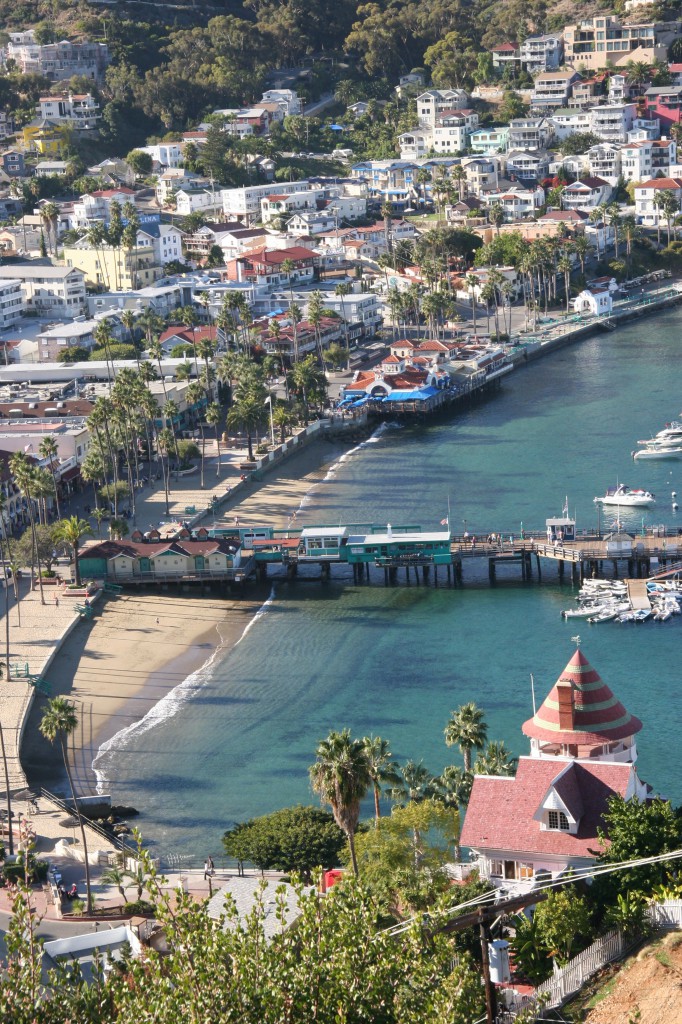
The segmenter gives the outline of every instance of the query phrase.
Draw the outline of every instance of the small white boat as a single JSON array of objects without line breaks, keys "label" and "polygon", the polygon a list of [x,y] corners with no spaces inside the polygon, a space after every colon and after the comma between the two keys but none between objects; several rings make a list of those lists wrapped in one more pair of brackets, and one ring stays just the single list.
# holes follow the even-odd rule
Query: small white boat
[{"label": "small white boat", "polygon": [[592,616],[587,619],[588,623],[595,624],[608,621],[615,619],[618,612],[614,607],[610,609],[603,609],[597,614]]},{"label": "small white boat", "polygon": [[563,610],[561,614],[565,618],[586,618],[595,615],[603,610],[603,606],[590,604],[578,608]]},{"label": "small white boat", "polygon": [[677,458],[682,457],[682,446],[668,447],[663,446],[646,448],[641,450],[632,452],[632,455],[635,460],[647,460],[660,459]]},{"label": "small white boat", "polygon": [[652,614],[651,610],[647,609],[639,609],[634,612],[634,620],[636,623],[643,622],[650,618]]},{"label": "small white boat", "polygon": [[594,502],[609,506],[632,507],[649,507],[655,503],[655,495],[648,490],[638,489],[632,489],[624,484],[620,484],[615,487],[610,487],[604,496],[594,498]]}]

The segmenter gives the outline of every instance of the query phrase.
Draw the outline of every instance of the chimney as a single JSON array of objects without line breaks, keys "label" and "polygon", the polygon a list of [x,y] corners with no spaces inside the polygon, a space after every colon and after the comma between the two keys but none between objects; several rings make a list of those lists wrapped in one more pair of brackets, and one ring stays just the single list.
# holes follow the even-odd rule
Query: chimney
[{"label": "chimney", "polygon": [[559,680],[557,684],[557,692],[559,709],[559,727],[561,730],[574,731],[574,710],[573,687],[572,683],[566,680]]}]

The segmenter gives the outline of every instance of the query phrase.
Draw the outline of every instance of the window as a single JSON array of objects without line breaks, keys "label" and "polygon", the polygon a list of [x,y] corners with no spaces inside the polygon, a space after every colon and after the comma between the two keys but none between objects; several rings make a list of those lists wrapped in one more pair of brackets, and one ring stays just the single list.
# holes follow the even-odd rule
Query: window
[{"label": "window", "polygon": [[563,812],[549,811],[548,814],[548,826],[550,830],[569,830],[569,823],[567,817]]}]

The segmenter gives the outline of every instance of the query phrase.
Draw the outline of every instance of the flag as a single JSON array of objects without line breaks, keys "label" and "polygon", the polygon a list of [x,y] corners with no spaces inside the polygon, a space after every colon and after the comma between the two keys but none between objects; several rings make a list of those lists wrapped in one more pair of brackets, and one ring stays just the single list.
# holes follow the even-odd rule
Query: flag
[{"label": "flag", "polygon": [[444,525],[445,526],[449,525],[449,518],[447,517],[440,521],[440,525]]},{"label": "flag", "polygon": [[568,516],[569,510],[568,500],[567,496],[566,496],[564,505],[562,510],[562,514],[564,517]]},{"label": "flag", "polygon": [[272,404],[271,403],[272,399],[272,395],[269,394],[264,401],[264,405]]}]

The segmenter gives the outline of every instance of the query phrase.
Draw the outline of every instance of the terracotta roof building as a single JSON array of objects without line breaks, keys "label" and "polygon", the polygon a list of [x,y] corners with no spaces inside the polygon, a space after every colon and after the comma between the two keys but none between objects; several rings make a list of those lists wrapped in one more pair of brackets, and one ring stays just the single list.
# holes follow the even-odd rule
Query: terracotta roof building
[{"label": "terracotta roof building", "polygon": [[461,845],[471,849],[481,875],[504,889],[532,888],[539,873],[559,876],[568,869],[592,864],[599,850],[598,830],[603,827],[609,799],[616,794],[624,799],[647,799],[651,789],[639,779],[635,766],[637,753],[634,738],[643,724],[625,709],[578,649],[533,717],[523,724],[523,733],[531,738],[531,756],[521,756],[515,776],[475,776],[462,830]]}]

